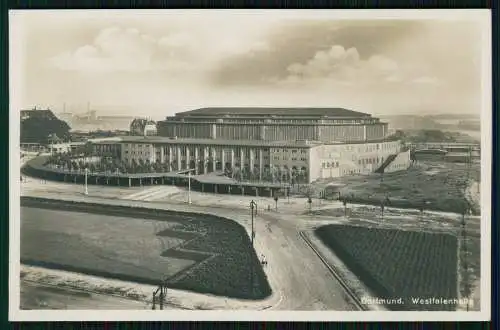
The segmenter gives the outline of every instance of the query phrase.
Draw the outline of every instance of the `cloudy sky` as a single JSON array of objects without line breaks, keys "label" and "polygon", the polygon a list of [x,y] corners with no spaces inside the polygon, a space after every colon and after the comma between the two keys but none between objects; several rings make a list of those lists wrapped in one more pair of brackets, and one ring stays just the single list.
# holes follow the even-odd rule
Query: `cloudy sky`
[{"label": "cloudy sky", "polygon": [[11,27],[18,43],[14,55],[13,71],[18,79],[16,94],[22,107],[49,106],[60,112],[65,102],[67,111],[84,112],[88,103],[101,113],[146,115],[160,117],[197,107],[214,106],[298,106],[345,107],[376,114],[417,113],[477,113],[481,105],[482,26],[478,20],[394,19],[341,19],[337,17],[266,14],[259,12],[149,12],[64,11],[38,12],[15,14]]}]

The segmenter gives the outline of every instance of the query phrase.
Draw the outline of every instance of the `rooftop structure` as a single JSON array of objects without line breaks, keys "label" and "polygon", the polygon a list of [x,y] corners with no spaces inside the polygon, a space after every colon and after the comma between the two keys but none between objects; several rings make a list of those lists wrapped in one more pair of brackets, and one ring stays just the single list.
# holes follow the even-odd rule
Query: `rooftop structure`
[{"label": "rooftop structure", "polygon": [[388,133],[388,125],[369,114],[340,108],[229,108],[204,108],[178,113],[158,123],[158,135],[170,137],[189,138],[243,140],[267,140],[271,141],[290,140],[314,140],[324,142],[338,142],[349,143],[359,141],[369,141],[380,140],[386,137]]},{"label": "rooftop structure", "polygon": [[42,118],[52,120],[58,119],[50,109],[39,109],[35,108],[27,110],[21,110],[20,113],[21,121],[25,120],[29,118]]},{"label": "rooftop structure", "polygon": [[278,108],[256,107],[209,107],[178,113],[177,112],[176,117],[218,117],[222,116],[239,117],[255,116],[256,117],[271,117],[275,116],[288,117],[324,117],[328,118],[333,117],[337,118],[340,117],[350,118],[354,117],[361,118],[368,118],[372,116],[369,114],[341,108]]},{"label": "rooftop structure", "polygon": [[130,127],[130,131],[131,135],[142,135],[140,136],[156,135],[157,133],[156,122],[153,121],[145,118],[136,118],[131,122]]}]

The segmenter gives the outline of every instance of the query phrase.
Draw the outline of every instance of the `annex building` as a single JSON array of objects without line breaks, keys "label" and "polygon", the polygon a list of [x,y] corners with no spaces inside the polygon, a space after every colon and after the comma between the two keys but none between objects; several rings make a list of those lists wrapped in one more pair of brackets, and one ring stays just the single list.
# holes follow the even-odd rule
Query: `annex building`
[{"label": "annex building", "polygon": [[180,113],[157,123],[157,136],[125,136],[116,141],[101,141],[95,143],[95,150],[99,153],[113,153],[123,161],[129,163],[161,163],[166,171],[179,171],[191,169],[195,175],[220,172],[243,181],[258,181],[300,183],[308,183],[321,179],[376,172],[389,172],[407,169],[410,163],[410,152],[402,147],[400,141],[388,137],[388,124],[384,123],[368,114],[340,108],[204,108]]}]

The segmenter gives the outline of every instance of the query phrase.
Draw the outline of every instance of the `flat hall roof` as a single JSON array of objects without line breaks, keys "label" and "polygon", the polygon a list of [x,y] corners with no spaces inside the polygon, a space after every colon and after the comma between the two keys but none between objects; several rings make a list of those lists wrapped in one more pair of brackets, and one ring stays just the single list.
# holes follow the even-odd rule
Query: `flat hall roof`
[{"label": "flat hall roof", "polygon": [[285,108],[263,107],[208,107],[177,113],[176,114],[177,117],[202,116],[223,116],[227,115],[238,116],[263,116],[267,117],[276,116],[308,116],[331,117],[371,117],[371,115],[369,114],[338,107],[332,108],[313,108],[301,107],[299,108],[295,107]]}]

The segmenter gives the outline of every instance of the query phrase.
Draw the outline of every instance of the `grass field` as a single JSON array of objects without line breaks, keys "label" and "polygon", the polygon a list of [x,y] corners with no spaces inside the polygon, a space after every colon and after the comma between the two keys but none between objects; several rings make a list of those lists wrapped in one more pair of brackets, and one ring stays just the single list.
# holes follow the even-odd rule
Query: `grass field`
[{"label": "grass field", "polygon": [[315,233],[322,242],[327,246],[341,259],[354,275],[358,277],[372,292],[374,296],[383,299],[395,299],[402,298],[402,304],[395,304],[387,306],[390,310],[455,310],[456,306],[452,304],[433,303],[429,304],[415,304],[411,298],[433,298],[452,299],[457,298],[457,239],[452,235],[400,230],[339,225],[327,225],[316,229]]},{"label": "grass field", "polygon": [[[379,205],[384,198],[388,196],[393,207],[408,208],[419,208],[425,200],[425,209],[430,210],[461,213],[464,206],[464,182],[467,175],[465,164],[453,163],[442,163],[422,162],[404,171],[383,174],[383,180],[379,174],[338,178],[335,182],[347,185],[342,190],[342,194],[353,195],[352,203]],[[479,164],[473,164],[470,173],[470,179],[480,183],[480,171]],[[476,203],[472,210],[474,214],[480,214],[480,206]]]},{"label": "grass field", "polygon": [[[151,284],[157,284],[160,279],[166,277],[168,287],[243,299],[261,299],[271,295],[271,290],[261,266],[244,228],[232,221],[214,216],[178,213],[163,211],[154,212],[120,207],[91,207],[69,203],[58,202],[57,210],[49,209],[55,205],[43,204],[24,199],[21,211],[21,261],[26,264],[73,271],[94,275]],[[84,210],[85,206],[92,213],[74,212]],[[253,291],[251,283],[253,271]]]}]

